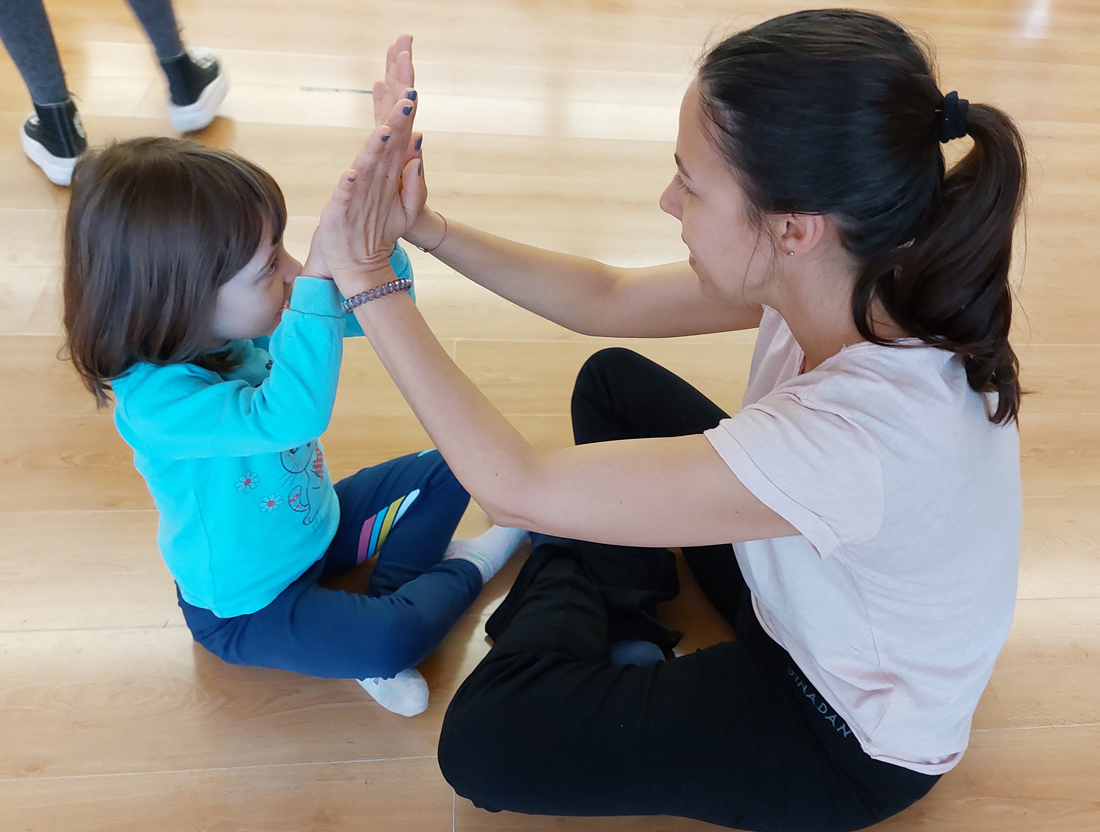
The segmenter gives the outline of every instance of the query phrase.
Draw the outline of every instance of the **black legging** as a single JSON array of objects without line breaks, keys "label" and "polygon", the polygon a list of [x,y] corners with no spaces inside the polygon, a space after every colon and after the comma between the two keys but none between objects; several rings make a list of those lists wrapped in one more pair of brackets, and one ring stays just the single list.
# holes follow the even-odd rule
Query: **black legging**
[{"label": "black legging", "polygon": [[[508,597],[486,625],[495,645],[457,692],[444,719],[438,754],[441,771],[457,792],[485,809],[549,815],[677,815],[748,830],[849,830],[868,826],[898,812],[924,795],[938,779],[867,757],[844,722],[805,679],[788,654],[763,632],[752,609],[749,594],[729,545],[685,549],[685,558],[705,594],[735,629],[738,639],[653,665],[616,667],[609,662],[609,643],[622,638],[648,638],[668,650],[680,636],[654,619],[656,604],[678,592],[674,556],[669,551],[572,542],[541,544],[533,551]],[[580,372],[571,404],[576,442],[697,434],[717,424],[726,414],[692,387],[665,369],[628,350],[610,349],[592,356]]]}]

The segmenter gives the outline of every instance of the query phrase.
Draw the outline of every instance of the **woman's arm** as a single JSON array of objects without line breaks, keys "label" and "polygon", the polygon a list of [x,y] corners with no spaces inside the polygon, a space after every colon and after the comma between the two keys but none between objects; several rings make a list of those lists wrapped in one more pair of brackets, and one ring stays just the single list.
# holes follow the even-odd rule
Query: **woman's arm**
[{"label": "woman's arm", "polygon": [[[794,535],[799,532],[745,489],[703,435],[600,443],[539,452],[528,443],[448,357],[407,295],[392,295],[359,307],[355,312],[369,340],[415,414],[464,487],[496,523],[552,534],[620,545],[663,546],[704,545]],[[385,281],[391,275],[378,274],[344,278],[367,288]]]},{"label": "woman's arm", "polygon": [[696,275],[686,261],[636,269],[616,268],[590,259],[558,253],[510,241],[449,219],[445,226],[441,216],[425,207],[416,223],[404,237],[414,244],[431,250],[432,254],[455,270],[506,299],[560,325],[586,335],[614,337],[670,337],[755,328],[759,323],[762,312],[760,305],[720,301],[702,295]]}]

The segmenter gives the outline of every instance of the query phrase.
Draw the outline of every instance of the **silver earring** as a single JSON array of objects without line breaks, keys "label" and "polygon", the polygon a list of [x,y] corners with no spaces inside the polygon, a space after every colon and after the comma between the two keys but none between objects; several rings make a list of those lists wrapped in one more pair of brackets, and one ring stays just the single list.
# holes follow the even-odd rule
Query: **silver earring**
[{"label": "silver earring", "polygon": [[794,256],[795,254],[796,253],[792,250],[789,250],[786,252],[788,256]]}]

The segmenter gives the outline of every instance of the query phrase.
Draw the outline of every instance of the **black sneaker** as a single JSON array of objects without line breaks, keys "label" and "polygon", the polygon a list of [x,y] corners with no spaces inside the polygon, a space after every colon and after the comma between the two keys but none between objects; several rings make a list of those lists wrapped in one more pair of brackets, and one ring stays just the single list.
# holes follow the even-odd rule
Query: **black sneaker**
[{"label": "black sneaker", "polygon": [[170,99],[168,106],[170,120],[174,128],[180,132],[190,132],[203,129],[211,123],[228,90],[228,79],[212,51],[204,48],[196,48],[176,58],[160,62],[169,83]]},{"label": "black sneaker", "polygon": [[35,113],[28,117],[22,126],[21,133],[22,148],[27,156],[42,169],[52,183],[63,186],[69,186],[77,159],[87,147],[86,136],[81,119],[71,98],[64,103],[44,106],[35,104]]}]

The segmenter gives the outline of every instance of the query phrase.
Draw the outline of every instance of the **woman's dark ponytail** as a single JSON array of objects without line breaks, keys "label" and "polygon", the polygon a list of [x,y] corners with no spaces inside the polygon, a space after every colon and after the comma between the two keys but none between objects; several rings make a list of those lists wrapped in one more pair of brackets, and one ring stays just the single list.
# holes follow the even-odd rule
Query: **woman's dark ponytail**
[{"label": "woman's dark ponytail", "polygon": [[[1024,141],[1010,118],[997,108],[945,98],[936,84],[930,59],[901,26],[879,15],[845,10],[805,11],[773,19],[723,41],[706,56],[699,72],[703,108],[716,127],[719,145],[738,174],[757,220],[767,213],[829,214],[834,218],[844,246],[859,264],[852,302],[855,325],[869,342],[891,344],[875,333],[872,316],[876,300],[903,330],[926,343],[957,353],[963,360],[969,384],[977,392],[997,394],[989,418],[1000,425],[1015,420],[1020,405],[1019,363],[1008,341],[1013,301],[1009,277],[1013,234],[1026,186]],[[939,142],[961,135],[964,129],[974,147],[947,171]]]},{"label": "woman's dark ponytail", "polygon": [[876,296],[892,319],[906,331],[926,342],[959,354],[963,358],[970,387],[977,391],[998,394],[990,419],[1000,424],[1015,420],[1020,404],[1019,363],[1008,339],[1011,325],[1012,296],[1009,278],[1013,232],[1025,190],[1025,153],[1021,136],[1009,117],[996,108],[975,103],[968,108],[967,133],[974,141],[971,150],[945,174],[941,191],[930,210],[927,225],[918,231],[911,245],[900,248],[883,264],[869,263],[857,281],[852,311],[860,333],[869,340],[882,343],[872,332],[871,302]]}]

